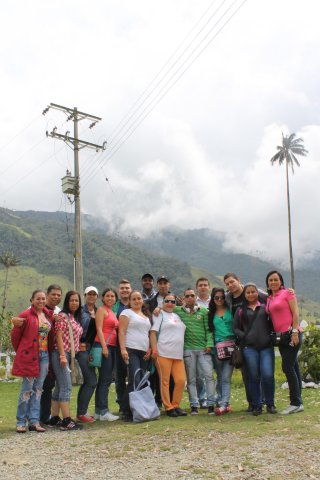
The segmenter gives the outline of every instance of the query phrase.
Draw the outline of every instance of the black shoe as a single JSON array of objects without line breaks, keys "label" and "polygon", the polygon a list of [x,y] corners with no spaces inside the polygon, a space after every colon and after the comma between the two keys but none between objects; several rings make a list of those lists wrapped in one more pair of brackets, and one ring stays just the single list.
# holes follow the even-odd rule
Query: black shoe
[{"label": "black shoe", "polygon": [[175,409],[171,409],[166,411],[166,415],[170,417],[175,417],[175,418],[179,416]]},{"label": "black shoe", "polygon": [[214,406],[209,406],[208,409],[208,414],[210,415],[214,415],[215,413]]},{"label": "black shoe", "polygon": [[61,432],[62,431],[81,430],[82,428],[82,426],[81,426],[71,419],[71,417],[67,417],[62,420],[60,428]]},{"label": "black shoe", "polygon": [[267,405],[267,409],[266,407],[267,413],[273,414],[277,414],[278,412],[275,406],[273,405]]},{"label": "black shoe", "polygon": [[43,423],[50,428],[55,427],[60,427],[62,422],[62,419],[58,416],[53,416],[46,422]]},{"label": "black shoe", "polygon": [[199,411],[198,413],[198,407],[191,407],[191,415],[198,415]]},{"label": "black shoe", "polygon": [[160,410],[161,410],[163,405],[162,406],[162,402],[156,402],[156,404],[159,409]]},{"label": "black shoe", "polygon": [[262,414],[262,411],[261,407],[253,407],[252,414],[254,416],[258,416]]},{"label": "black shoe", "polygon": [[176,412],[178,416],[186,416],[188,415],[186,411],[185,411],[180,408],[175,408],[175,412]]},{"label": "black shoe", "polygon": [[245,412],[250,413],[252,413],[254,408],[253,407],[251,404],[249,404],[247,410],[246,408]]},{"label": "black shoe", "polygon": [[132,414],[123,413],[122,420],[125,422],[133,422],[133,418]]}]

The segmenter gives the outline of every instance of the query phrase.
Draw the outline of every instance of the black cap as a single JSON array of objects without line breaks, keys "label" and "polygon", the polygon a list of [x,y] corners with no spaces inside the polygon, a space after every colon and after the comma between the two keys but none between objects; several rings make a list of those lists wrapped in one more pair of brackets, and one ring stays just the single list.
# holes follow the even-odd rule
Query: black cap
[{"label": "black cap", "polygon": [[157,283],[163,280],[165,280],[167,282],[171,281],[169,280],[170,279],[165,276],[161,276],[157,278]]},{"label": "black cap", "polygon": [[154,280],[154,277],[149,273],[145,273],[141,278],[141,280],[148,278],[152,278],[150,279]]}]

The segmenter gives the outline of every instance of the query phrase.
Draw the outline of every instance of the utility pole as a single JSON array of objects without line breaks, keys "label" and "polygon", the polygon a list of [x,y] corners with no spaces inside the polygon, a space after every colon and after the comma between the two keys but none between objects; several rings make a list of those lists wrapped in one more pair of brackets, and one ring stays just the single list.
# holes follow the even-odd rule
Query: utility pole
[{"label": "utility pole", "polygon": [[80,197],[80,178],[79,155],[79,150],[86,147],[95,149],[97,151],[106,149],[106,141],[101,145],[91,143],[78,138],[78,122],[84,119],[92,121],[89,127],[91,130],[102,118],[78,111],[77,107],[70,108],[51,103],[43,112],[43,116],[48,112],[50,108],[64,112],[68,116],[67,121],[73,121],[74,127],[74,136],[70,137],[68,130],[65,134],[58,134],[55,126],[51,132],[46,132],[46,136],[62,140],[74,150],[74,177],[68,176],[69,188],[71,179],[72,185],[68,190],[64,190],[64,183],[63,186],[63,193],[70,193],[74,195],[75,212],[74,227],[74,287],[82,296],[83,292],[83,273],[82,250],[81,218]]}]

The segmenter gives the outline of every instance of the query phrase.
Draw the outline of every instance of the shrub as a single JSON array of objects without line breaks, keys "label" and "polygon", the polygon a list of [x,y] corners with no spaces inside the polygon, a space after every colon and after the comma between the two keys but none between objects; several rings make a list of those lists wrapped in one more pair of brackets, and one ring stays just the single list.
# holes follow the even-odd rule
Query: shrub
[{"label": "shrub", "polygon": [[304,339],[302,344],[301,353],[299,356],[299,362],[301,370],[303,380],[308,381],[320,382],[320,328],[314,325],[309,325],[309,326],[304,333]]}]

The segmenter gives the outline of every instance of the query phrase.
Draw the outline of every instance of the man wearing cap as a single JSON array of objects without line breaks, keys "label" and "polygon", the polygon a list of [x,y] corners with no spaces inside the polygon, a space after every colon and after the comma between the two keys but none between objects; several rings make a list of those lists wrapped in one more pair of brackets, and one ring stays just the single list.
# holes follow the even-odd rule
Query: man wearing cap
[{"label": "man wearing cap", "polygon": [[169,279],[165,276],[159,276],[157,279],[157,287],[158,291],[151,299],[145,300],[145,303],[148,307],[151,313],[153,313],[154,309],[157,307],[162,307],[164,298],[169,292],[170,290],[170,283]]},{"label": "man wearing cap", "polygon": [[153,286],[154,279],[152,275],[149,273],[145,273],[142,277],[141,279],[142,289],[141,293],[144,301],[152,299],[157,293]]},{"label": "man wearing cap", "polygon": [[84,294],[85,302],[82,308],[81,325],[83,329],[83,333],[79,345],[80,349],[76,356],[82,372],[83,378],[83,383],[79,389],[77,399],[77,420],[86,423],[90,423],[94,421],[94,417],[88,414],[88,407],[97,384],[95,368],[89,366],[88,360],[89,352],[94,340],[96,333],[95,318],[95,314],[97,310],[96,303],[98,296],[98,292],[97,288],[93,286],[90,286],[85,289]]}]

